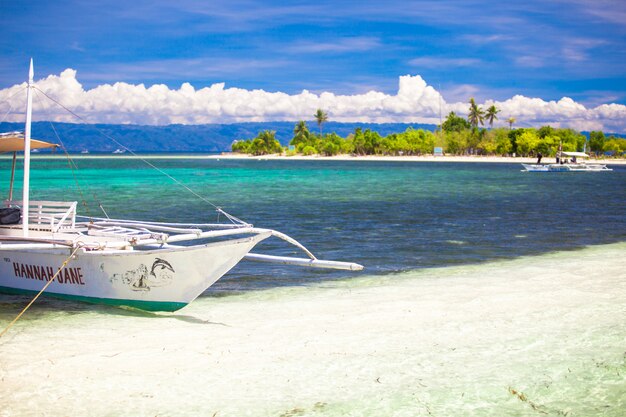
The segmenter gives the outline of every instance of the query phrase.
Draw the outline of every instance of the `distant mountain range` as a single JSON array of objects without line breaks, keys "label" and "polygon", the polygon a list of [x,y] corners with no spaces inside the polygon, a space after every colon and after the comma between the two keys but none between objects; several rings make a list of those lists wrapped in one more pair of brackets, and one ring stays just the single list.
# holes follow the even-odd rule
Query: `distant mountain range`
[{"label": "distant mountain range", "polygon": [[[35,122],[31,125],[33,138],[62,144],[69,153],[78,153],[86,150],[92,153],[110,153],[125,147],[135,152],[144,152],[193,153],[197,152],[210,153],[230,151],[233,140],[255,138],[260,131],[267,130],[276,131],[276,136],[282,145],[286,146],[293,136],[293,132],[296,122],[264,122],[221,124],[151,126],[137,125],[82,124]],[[404,131],[409,127],[434,131],[437,125],[427,124],[383,123],[350,123],[328,122],[323,125],[323,132],[334,132],[344,138],[358,128],[375,130],[383,136]],[[23,131],[25,124],[2,122],[0,126],[0,132]],[[318,131],[317,124],[309,122],[309,129],[314,132]],[[624,135],[615,134],[615,136],[624,137]],[[588,131],[582,133],[588,136]]]},{"label": "distant mountain range", "polygon": [[[61,142],[67,151],[77,153],[87,150],[91,153],[103,152],[109,153],[126,146],[134,152],[178,152],[182,153],[205,152],[219,152],[230,151],[232,142],[239,139],[250,139],[256,137],[259,132],[265,130],[276,131],[277,138],[285,147],[292,138],[296,122],[269,122],[222,124],[150,126],[136,125],[82,124],[39,122],[33,122],[32,127],[32,137],[38,139],[56,143]],[[436,126],[427,124],[414,124],[392,123],[379,124],[369,123],[348,123],[328,122],[323,125],[323,132],[334,132],[344,138],[358,127],[375,130],[382,135],[404,131],[410,126],[416,129],[434,130]],[[23,131],[25,124],[2,122],[0,126],[0,132]],[[309,124],[309,129],[317,133],[317,124]]]}]

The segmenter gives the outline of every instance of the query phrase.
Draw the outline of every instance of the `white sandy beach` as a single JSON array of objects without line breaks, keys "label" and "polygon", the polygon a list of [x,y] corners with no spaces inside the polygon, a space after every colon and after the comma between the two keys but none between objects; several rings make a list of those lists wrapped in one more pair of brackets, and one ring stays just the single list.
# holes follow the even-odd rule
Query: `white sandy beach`
[{"label": "white sandy beach", "polygon": [[[0,416],[185,416],[453,416],[518,415],[622,416],[626,405],[626,357],[624,352],[626,305],[626,244],[622,243],[488,264],[434,269],[388,276],[372,276],[306,287],[273,289],[226,297],[203,297],[176,314],[153,314],[45,300],[37,304],[0,342]],[[4,327],[26,302],[25,298],[0,298],[0,326]]]},{"label": "white sandy beach", "polygon": [[[200,153],[188,154],[159,153],[145,154],[75,154],[71,156],[74,160],[87,159],[197,159],[230,160],[280,160],[313,161],[373,161],[396,162],[459,162],[482,163],[506,163],[517,164],[538,162],[536,157],[513,157],[491,156],[456,156],[452,155],[436,156],[432,155],[410,156],[354,156],[350,155],[324,156],[316,155],[308,156],[298,155],[290,156],[274,154],[258,156],[236,153],[225,152],[220,154],[204,154]],[[590,159],[591,162],[597,162],[612,165],[626,165],[626,159],[610,158]],[[36,159],[66,159],[66,155],[54,154],[40,154],[32,157]],[[541,163],[555,163],[555,158],[544,157]],[[10,159],[8,155],[0,158]]]},{"label": "white sandy beach", "polygon": [[[277,159],[300,160],[324,160],[357,161],[416,162],[468,162],[491,163],[537,163],[537,157],[512,157],[490,156],[458,156],[450,155],[436,156],[432,155],[410,156],[361,156],[341,155],[328,157],[319,155],[307,156],[298,155],[294,156],[274,155],[252,156],[241,154],[234,154],[227,153],[217,156],[211,156],[211,158],[242,159]],[[618,165],[626,165],[626,159],[601,159],[593,159],[590,161]],[[542,163],[556,163],[555,158],[547,158],[543,157]]]}]

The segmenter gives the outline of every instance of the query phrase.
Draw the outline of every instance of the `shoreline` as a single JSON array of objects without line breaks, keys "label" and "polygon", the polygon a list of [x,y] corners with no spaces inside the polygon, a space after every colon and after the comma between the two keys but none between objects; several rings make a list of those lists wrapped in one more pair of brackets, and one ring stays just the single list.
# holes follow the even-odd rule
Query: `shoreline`
[{"label": "shoreline", "polygon": [[[448,155],[440,156],[429,155],[411,156],[354,156],[350,155],[322,156],[317,155],[309,156],[297,155],[291,156],[274,154],[257,156],[235,153],[223,153],[219,154],[199,153],[180,154],[174,153],[161,153],[147,154],[137,153],[136,155],[126,154],[81,154],[69,155],[74,159],[213,159],[218,160],[222,159],[235,160],[284,160],[307,161],[363,161],[386,162],[451,162],[474,163],[509,163],[513,164],[536,163],[537,157],[518,157],[484,156],[473,155],[463,156]],[[611,165],[626,165],[626,159],[622,158],[616,159],[589,159],[589,162],[601,163]],[[30,157],[36,159],[65,159],[66,155],[36,154]],[[556,163],[555,158],[544,158],[541,163]],[[10,156],[0,156],[0,159],[10,159]]]},{"label": "shoreline", "polygon": [[[233,159],[283,160],[307,160],[330,161],[371,161],[394,162],[461,162],[484,163],[537,163],[537,157],[513,157],[491,156],[480,156],[476,155],[466,156],[447,155],[441,156],[428,155],[412,156],[353,156],[349,155],[323,156],[316,155],[310,156],[294,155],[296,156],[275,155],[252,156],[241,154],[215,156],[216,158]],[[617,165],[626,165],[626,159],[589,159],[589,162],[593,162]],[[543,157],[542,163],[556,163],[555,158],[547,158]]]}]

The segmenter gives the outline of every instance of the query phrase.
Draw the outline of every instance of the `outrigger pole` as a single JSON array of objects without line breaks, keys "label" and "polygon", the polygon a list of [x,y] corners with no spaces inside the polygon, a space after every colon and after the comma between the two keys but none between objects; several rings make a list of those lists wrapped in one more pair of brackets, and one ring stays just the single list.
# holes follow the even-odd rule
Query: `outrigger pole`
[{"label": "outrigger pole", "polygon": [[27,104],[26,119],[24,139],[24,156],[23,191],[22,214],[22,222],[23,236],[28,238],[29,224],[29,187],[30,165],[30,148],[31,130],[32,108],[32,93],[34,72],[33,67],[33,61],[31,57],[30,63],[29,76],[27,90]]}]

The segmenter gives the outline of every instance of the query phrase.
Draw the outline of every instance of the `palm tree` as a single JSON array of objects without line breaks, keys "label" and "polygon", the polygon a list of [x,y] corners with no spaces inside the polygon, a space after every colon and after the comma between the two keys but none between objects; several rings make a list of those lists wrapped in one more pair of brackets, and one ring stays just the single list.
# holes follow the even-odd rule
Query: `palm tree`
[{"label": "palm tree", "polygon": [[307,141],[309,137],[309,131],[305,121],[299,121],[294,128],[294,136],[290,143],[292,145],[296,146],[301,143]]},{"label": "palm tree", "polygon": [[306,124],[306,122],[301,120],[296,125],[294,129],[294,133],[296,136],[307,135],[309,134],[308,128]]},{"label": "palm tree", "polygon": [[489,123],[490,127],[493,127],[493,123],[494,119],[497,119],[497,115],[500,111],[501,110],[497,109],[495,105],[491,105],[487,110],[485,114],[485,118]]},{"label": "palm tree", "polygon": [[323,111],[324,110],[318,108],[314,116],[316,120],[320,130],[320,139],[322,135],[322,124],[327,121],[328,121],[328,117],[327,113]]},{"label": "palm tree", "polygon": [[508,120],[508,122],[510,126],[510,130],[512,129],[512,125],[516,122],[516,119],[514,117],[510,117]]},{"label": "palm tree", "polygon": [[275,136],[275,131],[265,130],[260,132],[256,138],[252,142],[255,149],[253,153],[256,155],[262,155],[269,154],[278,153],[282,152],[282,148]]},{"label": "palm tree", "polygon": [[484,112],[475,102],[474,98],[470,98],[470,107],[468,116],[468,120],[473,127],[477,127],[479,123],[484,126]]}]

